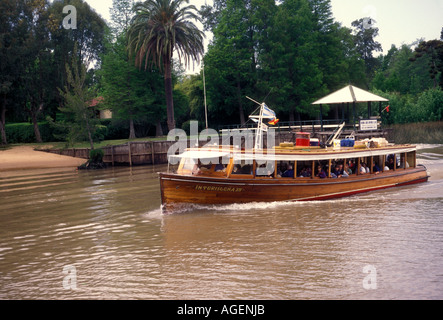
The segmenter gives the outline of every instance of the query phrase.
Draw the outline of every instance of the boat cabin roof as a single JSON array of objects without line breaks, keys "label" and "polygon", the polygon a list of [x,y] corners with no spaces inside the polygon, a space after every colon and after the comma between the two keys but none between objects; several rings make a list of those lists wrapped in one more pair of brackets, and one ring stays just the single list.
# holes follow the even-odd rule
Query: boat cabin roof
[{"label": "boat cabin roof", "polygon": [[195,148],[189,148],[181,154],[175,155],[170,155],[170,157],[182,159],[184,158],[191,159],[213,159],[223,157],[228,157],[238,161],[245,160],[280,161],[303,161],[318,160],[341,159],[376,156],[398,153],[404,153],[411,152],[416,150],[416,146],[412,145],[397,145],[374,148],[368,148],[358,149],[354,148],[326,149],[317,147],[289,148],[284,150],[275,148],[271,149],[253,149],[243,150],[230,146],[222,146]]}]

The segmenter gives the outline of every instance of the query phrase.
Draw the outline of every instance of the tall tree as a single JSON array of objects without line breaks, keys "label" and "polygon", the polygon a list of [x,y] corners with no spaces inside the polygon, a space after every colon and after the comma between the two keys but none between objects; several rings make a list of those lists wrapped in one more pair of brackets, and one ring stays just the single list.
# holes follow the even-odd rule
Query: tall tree
[{"label": "tall tree", "polygon": [[105,100],[105,105],[111,109],[115,118],[121,119],[129,121],[129,139],[136,138],[134,123],[134,119],[136,115],[134,103],[134,89],[131,80],[134,79],[134,70],[135,68],[130,60],[126,49],[127,45],[127,38],[126,33],[133,15],[132,7],[133,5],[133,0],[113,0],[113,5],[110,11],[112,36],[109,40],[106,54],[103,57],[102,67],[100,71],[102,78],[103,93]]},{"label": "tall tree", "polygon": [[126,33],[129,27],[132,18],[134,14],[132,9],[134,4],[134,0],[113,0],[111,9],[110,7],[111,25],[111,29],[114,35],[117,36],[122,33]]},{"label": "tall tree", "polygon": [[85,138],[90,142],[91,150],[94,149],[94,145],[93,136],[95,132],[98,121],[95,114],[95,109],[92,105],[92,101],[95,95],[87,86],[86,81],[86,67],[82,62],[79,67],[78,57],[75,46],[71,64],[66,64],[67,84],[63,90],[59,89],[61,95],[65,101],[64,107],[60,107],[60,111],[66,114],[67,121],[58,125],[63,125],[68,128],[67,142],[72,145],[74,142],[82,140]]},{"label": "tall tree", "polygon": [[380,90],[387,92],[398,92],[402,94],[411,94],[416,95],[434,86],[433,79],[429,75],[428,68],[432,63],[432,58],[428,53],[423,53],[421,58],[416,60],[414,52],[411,48],[413,46],[404,44],[398,49],[393,45],[386,55],[387,56],[382,56],[382,67],[377,70],[371,85]]},{"label": "tall tree", "polygon": [[19,81],[21,71],[19,66],[23,42],[23,38],[20,34],[18,27],[20,25],[21,13],[23,6],[23,1],[9,0],[0,1],[0,122],[1,144],[7,144],[6,131],[5,127],[7,110],[11,108],[11,95],[15,86]]},{"label": "tall tree", "polygon": [[136,138],[135,127],[136,122],[143,123],[147,123],[157,126],[157,134],[162,136],[161,127],[162,116],[165,110],[164,95],[164,91],[162,88],[162,77],[160,72],[156,68],[149,71],[141,71],[134,65],[134,61],[129,58],[126,48],[126,34],[122,33],[116,40],[108,45],[107,53],[103,56],[101,69],[98,73],[101,75],[102,93],[104,100],[104,106],[112,110],[113,114],[113,119],[117,119],[129,122],[129,139]]},{"label": "tall tree", "polygon": [[[77,51],[79,67],[83,63],[89,69],[100,66],[100,56],[104,52],[105,38],[107,27],[105,20],[93,9],[89,5],[85,0],[54,0],[49,8],[49,20],[48,25],[50,33],[51,43],[51,48],[53,51],[53,57],[56,68],[54,75],[57,84],[56,87],[64,87],[67,83],[66,64],[70,63],[75,43],[78,49]],[[63,12],[63,8],[68,5],[73,5],[76,9],[76,29],[71,28],[67,29],[63,26],[63,22],[67,15]],[[88,84],[91,84],[90,71],[87,78]],[[59,104],[63,104],[63,99],[58,95]]]},{"label": "tall tree", "polygon": [[24,98],[24,109],[31,119],[34,129],[35,137],[37,142],[42,142],[42,140],[38,124],[39,116],[43,115],[44,111],[50,103],[55,93],[53,77],[54,72],[52,54],[50,51],[50,40],[48,26],[48,18],[49,20],[48,7],[49,3],[45,0],[31,1],[26,5],[23,16],[26,18],[27,31],[26,52],[22,60],[24,65],[21,86],[21,91]]},{"label": "tall tree", "polygon": [[290,121],[296,120],[302,114],[308,114],[313,115],[317,113],[310,104],[313,98],[324,93],[323,77],[320,68],[320,53],[318,39],[318,35],[315,31],[316,27],[315,19],[312,16],[312,11],[307,0],[286,0],[279,6],[279,10],[276,16],[275,25],[272,36],[274,43],[272,47],[270,65],[270,78],[277,97],[276,104],[282,111],[288,115]]},{"label": "tall tree", "polygon": [[[426,41],[422,41],[415,49],[414,55],[410,60],[414,62],[415,61],[423,56],[428,57],[428,63],[429,77],[433,80],[435,89],[439,85],[443,90],[443,27],[440,40],[435,39],[435,40]],[[438,82],[438,77],[440,74],[440,79]]]},{"label": "tall tree", "polygon": [[381,44],[375,40],[375,36],[377,38],[379,29],[375,25],[375,20],[369,17],[354,20],[351,25],[354,27],[355,40],[355,44],[366,66],[366,72],[368,79],[371,79],[374,73],[377,66],[377,59],[373,55],[374,51],[379,52],[383,51],[382,50]]},{"label": "tall tree", "polygon": [[[256,108],[244,96],[252,96],[261,100],[270,90],[268,84],[260,81],[261,70],[266,62],[263,58],[265,54],[269,49],[269,34],[275,12],[277,8],[273,0],[227,0],[209,13],[218,21],[217,25],[208,24],[208,28],[212,28],[214,35],[213,43],[209,46],[207,55],[205,57],[205,69],[208,81],[208,98],[211,102],[211,114],[224,114],[228,117],[227,121],[246,123],[246,114]],[[206,12],[205,20],[211,19]]]},{"label": "tall tree", "polygon": [[135,55],[135,63],[140,68],[145,64],[145,69],[151,64],[161,68],[164,74],[165,92],[166,97],[168,130],[175,129],[172,76],[172,59],[174,50],[176,50],[179,57],[184,59],[185,65],[187,65],[193,60],[199,61],[204,51],[203,43],[204,33],[190,20],[201,21],[200,17],[196,14],[196,8],[192,5],[184,5],[190,2],[187,0],[148,0],[142,3],[138,3],[133,7],[136,13],[132,21],[128,31],[128,45],[131,56]]}]

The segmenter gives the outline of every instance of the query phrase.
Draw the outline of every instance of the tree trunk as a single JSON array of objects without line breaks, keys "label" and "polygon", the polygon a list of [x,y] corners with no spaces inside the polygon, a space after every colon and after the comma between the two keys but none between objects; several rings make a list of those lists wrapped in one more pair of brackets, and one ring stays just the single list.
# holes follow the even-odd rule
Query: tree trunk
[{"label": "tree trunk", "polygon": [[31,105],[31,109],[29,112],[31,113],[31,117],[34,129],[35,136],[36,140],[37,143],[41,143],[43,142],[41,136],[38,124],[38,121],[37,121],[39,113],[43,110],[43,103],[40,103],[38,107],[39,108],[34,109]]},{"label": "tree trunk", "polygon": [[294,110],[291,108],[289,111],[289,120],[290,122],[294,122],[295,121],[294,114]]},{"label": "tree trunk", "polygon": [[164,76],[165,90],[167,110],[167,119],[168,129],[172,131],[175,127],[174,111],[173,100],[172,76],[171,63],[171,58],[165,58],[164,61]]},{"label": "tree trunk", "polygon": [[135,139],[136,137],[134,126],[134,121],[132,117],[132,115],[129,120],[129,128],[130,130],[129,139]]},{"label": "tree trunk", "polygon": [[242,126],[245,124],[245,119],[242,102],[241,91],[241,87],[239,81],[237,81],[237,88],[238,104],[239,108],[240,122]]},{"label": "tree trunk", "polygon": [[85,112],[84,116],[86,123],[86,127],[88,135],[89,143],[90,141],[91,150],[94,150],[94,147],[92,134],[91,127],[89,121],[87,117],[87,115]]},{"label": "tree trunk", "polygon": [[37,120],[37,116],[36,112],[32,112],[31,115],[32,120],[33,124],[36,141],[37,143],[41,143],[43,142],[41,136]]},{"label": "tree trunk", "polygon": [[5,128],[6,110],[6,95],[4,95],[2,104],[1,102],[0,105],[0,124],[1,140],[1,144],[6,145],[7,143],[6,132]]},{"label": "tree trunk", "polygon": [[156,135],[157,137],[162,136],[163,136],[163,132],[161,122],[160,120],[157,120],[156,129]]}]

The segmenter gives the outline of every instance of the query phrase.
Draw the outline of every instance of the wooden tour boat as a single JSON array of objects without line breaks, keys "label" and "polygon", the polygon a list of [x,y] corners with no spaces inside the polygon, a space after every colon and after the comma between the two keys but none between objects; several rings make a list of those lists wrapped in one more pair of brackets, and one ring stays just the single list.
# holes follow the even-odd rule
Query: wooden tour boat
[{"label": "wooden tour boat", "polygon": [[416,162],[416,147],[412,145],[393,145],[382,138],[363,141],[357,141],[346,139],[327,146],[311,146],[308,133],[299,134],[296,143],[283,143],[276,147],[265,149],[260,148],[260,129],[264,128],[260,118],[265,117],[261,110],[254,149],[240,149],[233,146],[216,146],[197,148],[189,148],[181,154],[169,156],[172,159],[179,160],[178,167],[174,170],[159,174],[161,191],[162,208],[167,212],[187,204],[207,205],[258,202],[293,201],[323,200],[353,195],[360,193],[424,182],[429,178],[426,168]]}]

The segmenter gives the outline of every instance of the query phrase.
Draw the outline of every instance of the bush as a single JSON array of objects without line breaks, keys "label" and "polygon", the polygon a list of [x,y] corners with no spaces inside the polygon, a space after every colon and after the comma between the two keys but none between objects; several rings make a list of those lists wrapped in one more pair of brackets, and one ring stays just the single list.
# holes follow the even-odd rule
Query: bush
[{"label": "bush", "polygon": [[418,121],[437,121],[442,120],[443,112],[443,91],[439,89],[429,89],[420,95],[417,101],[417,108],[420,112]]},{"label": "bush", "polygon": [[[5,126],[7,138],[8,143],[31,143],[36,142],[33,124],[29,123],[10,123]],[[43,142],[47,142],[54,141],[52,134],[52,130],[53,131],[48,122],[40,122],[38,123],[41,136]]]},{"label": "bush", "polygon": [[91,150],[90,151],[89,158],[91,162],[95,163],[99,163],[103,162],[104,153],[103,149],[93,149]]},{"label": "bush", "polygon": [[107,132],[105,138],[105,140],[126,139],[129,135],[129,128],[128,121],[124,121],[115,119],[103,119],[99,121],[103,125],[107,127]]},{"label": "bush", "polygon": [[200,123],[196,120],[188,120],[182,124],[182,129],[185,131],[187,135],[190,135],[191,133],[191,122],[196,122],[198,125],[197,129],[197,133],[199,133],[200,129]]},{"label": "bush", "polygon": [[443,91],[439,89],[429,89],[417,96],[415,96],[408,94],[401,94],[397,92],[389,93],[385,93],[378,90],[374,90],[374,93],[389,99],[390,111],[389,113],[383,112],[382,117],[384,123],[387,124],[414,123],[419,122],[438,121],[443,119]]}]

